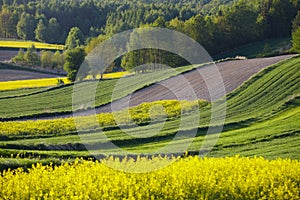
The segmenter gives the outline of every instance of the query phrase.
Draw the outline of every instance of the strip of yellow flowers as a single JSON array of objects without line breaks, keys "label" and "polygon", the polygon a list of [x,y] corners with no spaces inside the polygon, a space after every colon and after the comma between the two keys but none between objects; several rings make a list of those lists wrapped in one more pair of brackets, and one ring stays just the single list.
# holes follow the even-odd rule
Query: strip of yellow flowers
[{"label": "strip of yellow flowers", "polygon": [[5,48],[26,48],[24,49],[29,48],[33,45],[36,47],[34,48],[41,49],[58,50],[64,50],[64,45],[52,44],[42,43],[38,42],[26,41],[14,41],[4,40],[0,40],[0,47]]},{"label": "strip of yellow flowers", "polygon": [[[98,124],[92,123],[93,116],[88,116],[78,117],[76,121],[76,126],[73,118],[67,118],[47,120],[14,121],[8,122],[0,122],[0,135],[36,135],[59,134],[73,132],[78,129],[83,130],[90,130],[101,127],[111,127],[116,126],[116,117],[117,119],[118,125],[125,125],[145,123],[151,122],[153,120],[162,120],[166,118],[178,117],[182,114],[188,113],[205,106],[208,105],[208,102],[203,100],[187,101],[169,100],[160,101],[147,103],[144,103],[138,106],[125,110],[120,111],[115,113],[102,113],[97,115]],[[163,107],[164,112],[160,109]],[[163,106],[161,107],[157,107],[157,105]],[[162,115],[163,112],[166,115]]]},{"label": "strip of yellow flowers", "polygon": [[279,159],[270,161],[262,158],[245,158],[237,156],[228,158],[206,158],[190,157],[177,160],[167,167],[154,171],[146,173],[127,173],[110,168],[105,164],[114,162],[118,166],[141,168],[146,168],[150,165],[154,165],[159,162],[167,162],[167,158],[158,158],[146,159],[140,158],[136,161],[131,160],[123,161],[116,160],[112,158],[98,162],[77,160],[74,164],[64,164],[61,166],[43,166],[39,164],[30,169],[28,173],[20,169],[13,171],[7,170],[0,175],[0,199],[59,199],[63,200],[82,199],[193,199],[285,199],[299,199],[300,185],[300,162],[295,160],[283,159]]},{"label": "strip of yellow flowers", "polygon": [[[58,81],[62,81],[65,83],[70,83],[70,82],[67,78],[63,77],[64,78],[46,78],[38,79],[22,80],[14,81],[0,82],[0,91],[10,90],[23,89],[27,88],[31,88],[48,87],[55,86],[61,83],[61,82]],[[129,74],[129,72],[114,72],[116,73],[112,73],[104,74],[103,77],[105,79],[121,78],[122,77]],[[99,77],[96,78],[100,78],[100,75]]]},{"label": "strip of yellow flowers", "polygon": [[0,91],[9,90],[21,89],[28,88],[33,88],[46,87],[55,86],[60,83],[58,81],[58,80],[62,80],[65,83],[69,83],[68,79],[66,78],[45,78],[41,79],[37,79],[23,80],[14,81],[0,82]]}]

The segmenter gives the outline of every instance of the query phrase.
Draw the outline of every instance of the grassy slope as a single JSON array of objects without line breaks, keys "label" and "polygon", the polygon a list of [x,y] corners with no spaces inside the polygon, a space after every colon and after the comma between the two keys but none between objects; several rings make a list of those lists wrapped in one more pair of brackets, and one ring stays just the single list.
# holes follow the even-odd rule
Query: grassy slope
[{"label": "grassy slope", "polygon": [[40,87],[38,88],[30,88],[14,90],[1,91],[0,94],[0,99],[7,98],[13,98],[22,96],[27,95],[34,94],[32,93],[40,92],[48,88]]},{"label": "grassy slope", "polygon": [[[219,156],[239,154],[248,156],[261,155],[268,158],[283,157],[288,157],[296,159],[300,159],[299,136],[300,127],[299,123],[300,119],[300,101],[299,97],[300,91],[300,58],[294,58],[272,66],[264,70],[250,80],[238,89],[228,95],[227,105],[228,107],[225,127],[220,139],[214,149],[209,155],[212,156]],[[24,163],[39,161],[35,158],[49,159],[47,160],[80,156],[88,156],[88,152],[84,151],[81,140],[78,135],[54,136],[46,138],[42,138],[12,139],[8,141],[4,139],[0,142],[1,150],[1,155],[5,157],[13,157],[20,153],[19,157],[23,155],[26,159],[16,158],[12,158],[3,167],[7,166],[12,162],[14,166],[18,166],[17,162]],[[129,128],[126,130],[137,134],[142,138],[138,139],[129,136],[118,129],[107,131],[104,133],[119,146],[133,152],[140,152],[154,150],[167,144],[172,140],[178,129],[179,119],[175,119],[166,122],[158,135],[152,137],[146,136],[162,124],[158,123],[147,126],[141,126],[134,128]],[[201,123],[198,135],[189,150],[195,151],[199,150],[203,140],[210,114],[208,110],[201,111]],[[85,141],[88,145],[101,144],[105,144],[105,139],[98,137],[99,133],[89,133],[84,135]],[[175,152],[177,147],[189,141],[183,135],[175,144],[173,148]],[[187,124],[184,129],[198,128]],[[193,115],[186,116],[187,121],[193,118]],[[17,149],[28,149],[26,150],[15,150]],[[217,135],[211,135],[212,138]],[[4,162],[3,158],[0,162]]]},{"label": "grassy slope", "polygon": [[[0,99],[1,108],[0,113],[0,119],[11,118],[16,118],[24,116],[32,116],[47,115],[47,116],[59,113],[71,113],[72,109],[72,101],[73,85],[68,85],[65,87],[59,87],[50,91],[47,91],[23,97],[19,97],[14,99]],[[176,70],[163,70],[148,74],[142,74],[126,78],[123,85],[117,88],[120,89],[114,93],[118,94],[117,98],[125,97],[135,91],[151,84],[165,79],[178,74],[192,69],[194,67],[188,66],[184,67],[178,68]],[[112,79],[110,80],[104,80],[99,82],[96,93],[96,106],[98,106],[111,102],[111,97],[118,79]],[[94,83],[92,82],[84,82],[79,84],[78,88],[80,88],[83,92],[88,92]]]}]

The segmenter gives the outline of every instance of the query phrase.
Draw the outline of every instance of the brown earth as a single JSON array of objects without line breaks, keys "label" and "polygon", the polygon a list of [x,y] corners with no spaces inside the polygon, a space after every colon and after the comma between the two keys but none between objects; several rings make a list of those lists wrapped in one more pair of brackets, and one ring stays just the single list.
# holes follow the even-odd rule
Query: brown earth
[{"label": "brown earth", "polygon": [[12,60],[10,59],[14,57],[18,54],[18,51],[16,50],[0,50],[0,62]]},{"label": "brown earth", "polygon": [[[227,94],[243,84],[243,83],[263,69],[271,65],[292,57],[296,55],[285,55],[276,57],[242,60],[228,61],[202,67],[183,74],[184,75],[175,76],[137,91],[130,95],[95,109],[96,113],[100,113],[116,111],[141,104],[141,103],[172,99],[187,100],[204,99],[209,101],[213,101]],[[49,117],[35,118],[38,119],[44,119],[61,118],[72,117],[72,114],[67,114],[65,115],[60,115]],[[76,113],[76,116],[90,115],[94,114],[94,110],[92,110]]]},{"label": "brown earth", "polygon": [[285,56],[280,56],[268,58],[263,58],[222,62],[215,65],[209,65],[183,74],[183,76],[179,76],[173,77],[135,92],[131,95],[104,106],[97,108],[96,111],[98,113],[115,111],[130,107],[138,105],[144,102],[151,102],[160,100],[179,99],[189,100],[202,99],[210,101],[214,101],[219,98],[232,91],[241,85],[252,76],[256,74],[263,69],[282,60],[292,57],[294,55],[283,55]]},{"label": "brown earth", "polygon": [[10,81],[19,80],[37,79],[44,78],[54,78],[58,77],[57,75],[53,75],[44,73],[32,72],[28,71],[16,70],[4,69],[0,69],[0,82]]}]

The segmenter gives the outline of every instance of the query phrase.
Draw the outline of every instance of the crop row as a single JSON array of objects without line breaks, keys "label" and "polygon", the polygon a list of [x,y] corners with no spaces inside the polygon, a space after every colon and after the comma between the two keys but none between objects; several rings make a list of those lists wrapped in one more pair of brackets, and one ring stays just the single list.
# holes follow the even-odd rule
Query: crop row
[{"label": "crop row", "polygon": [[76,131],[77,129],[82,130],[88,130],[95,129],[101,127],[110,127],[118,125],[125,125],[149,123],[152,121],[160,121],[169,118],[179,117],[182,114],[188,113],[208,105],[208,102],[203,100],[189,101],[167,100],[155,102],[148,103],[144,103],[138,106],[130,108],[125,110],[112,113],[102,113],[97,115],[97,124],[91,123],[92,116],[84,116],[76,118],[76,125],[73,118],[67,118],[46,120],[26,121],[20,121],[0,122],[0,135],[35,135],[56,134],[60,134],[72,132]]},{"label": "crop row", "polygon": [[[64,82],[65,83],[69,83],[69,80],[66,78],[44,78],[42,79],[22,80],[14,81],[0,82],[0,89],[1,91],[12,90],[28,88],[32,88],[47,87],[55,86],[59,84],[60,84],[60,80]],[[115,72],[117,73],[112,73],[104,74],[103,77],[105,79],[120,78],[123,76],[129,74],[126,72]]]}]

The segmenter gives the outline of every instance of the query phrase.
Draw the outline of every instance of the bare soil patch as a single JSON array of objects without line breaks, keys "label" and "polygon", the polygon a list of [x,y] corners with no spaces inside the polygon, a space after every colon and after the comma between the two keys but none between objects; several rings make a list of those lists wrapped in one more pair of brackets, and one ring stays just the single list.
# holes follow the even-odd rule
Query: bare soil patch
[{"label": "bare soil patch", "polygon": [[0,50],[0,62],[7,61],[9,61],[10,60],[18,54],[18,51],[16,50]]},{"label": "bare soil patch", "polygon": [[43,73],[34,72],[19,70],[1,69],[0,70],[0,82],[10,81],[21,80],[35,79],[48,78],[55,78],[60,76],[54,75]]},{"label": "bare soil patch", "polygon": [[[286,55],[274,57],[231,61],[223,62],[216,64],[219,72],[223,80],[223,83],[216,79],[217,77],[215,71],[211,65],[210,65],[185,73],[184,77],[187,81],[182,82],[182,77],[176,76],[140,90],[131,95],[104,106],[95,109],[97,113],[108,112],[112,112],[111,106],[114,106],[114,110],[120,110],[126,108],[129,102],[130,107],[139,105],[144,102],[150,102],[162,100],[176,99],[185,100],[195,100],[195,97],[188,88],[192,87],[196,95],[197,99],[204,99],[210,101],[214,101],[221,97],[222,92],[221,92],[223,84],[224,84],[226,94],[232,91],[241,85],[251,77],[263,69],[282,60],[292,57],[294,55]],[[210,86],[210,92],[205,81],[206,79],[217,80],[212,84]],[[207,78],[202,78],[204,74]]]}]

